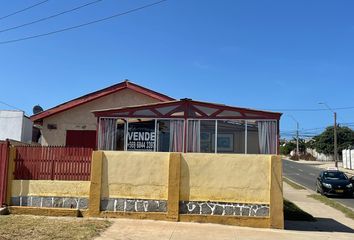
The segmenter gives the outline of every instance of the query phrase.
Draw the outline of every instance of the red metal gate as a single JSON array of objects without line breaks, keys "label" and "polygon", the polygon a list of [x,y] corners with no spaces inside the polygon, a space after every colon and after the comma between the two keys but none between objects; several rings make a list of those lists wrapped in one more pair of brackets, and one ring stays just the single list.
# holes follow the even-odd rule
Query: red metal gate
[{"label": "red metal gate", "polygon": [[9,142],[7,141],[5,142],[0,142],[0,207],[5,204],[6,200],[7,187],[8,171],[8,162],[9,146]]}]

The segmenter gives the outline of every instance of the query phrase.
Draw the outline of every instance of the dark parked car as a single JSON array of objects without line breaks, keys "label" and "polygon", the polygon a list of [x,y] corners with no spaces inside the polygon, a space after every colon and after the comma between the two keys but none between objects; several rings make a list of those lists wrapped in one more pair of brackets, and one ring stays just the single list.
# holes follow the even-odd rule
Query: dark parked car
[{"label": "dark parked car", "polygon": [[332,195],[343,196],[353,196],[354,184],[354,178],[348,178],[346,174],[340,171],[336,170],[325,170],[327,171],[322,171],[317,179],[316,184],[316,191],[324,195],[328,195],[328,196]]}]

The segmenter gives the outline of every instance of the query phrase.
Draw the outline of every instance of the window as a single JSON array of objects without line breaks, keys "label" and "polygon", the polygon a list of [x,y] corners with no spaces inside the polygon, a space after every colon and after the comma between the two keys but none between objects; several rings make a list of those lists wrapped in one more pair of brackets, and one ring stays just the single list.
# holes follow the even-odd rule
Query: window
[{"label": "window", "polygon": [[240,120],[218,120],[217,127],[217,152],[220,153],[245,153],[245,122]]},{"label": "window", "polygon": [[215,152],[215,148],[213,147],[213,143],[215,146],[215,141],[212,140],[213,135],[215,139],[215,120],[189,120],[188,123],[188,129],[187,152],[196,152],[211,153]]},{"label": "window", "polygon": [[249,154],[258,154],[260,153],[259,146],[259,137],[258,126],[257,121],[252,121],[248,120],[247,123],[247,146],[246,153]]},{"label": "window", "polygon": [[247,153],[252,154],[276,154],[277,150],[277,125],[276,121],[263,121],[247,120]]},{"label": "window", "polygon": [[116,150],[123,151],[124,151],[125,147],[125,137],[124,139],[125,134],[126,124],[126,120],[122,119],[118,119],[117,122],[117,145]]},{"label": "window", "polygon": [[157,151],[160,152],[169,152],[170,138],[170,121],[168,120],[158,120],[157,123],[157,129],[158,133],[157,138]]},{"label": "window", "polygon": [[212,120],[203,120],[201,121],[200,122],[200,152],[205,153],[214,153],[215,151],[215,141],[216,121]]},{"label": "window", "polygon": [[[216,153],[235,153],[258,154],[276,154],[277,150],[277,122],[273,120],[204,120],[188,120],[187,125],[187,152]],[[98,145],[98,149],[103,150],[149,151],[170,152],[183,152],[184,148],[184,120],[140,118],[132,118],[128,120],[115,118],[100,118],[99,124]]]},{"label": "window", "polygon": [[157,133],[158,131],[157,138],[157,151],[164,152],[183,152],[184,130],[184,121],[182,120],[158,120],[157,123]]},{"label": "window", "polygon": [[129,151],[155,151],[156,135],[155,129],[155,125],[156,121],[152,119],[129,119],[128,124],[128,129],[126,138],[127,144],[126,150]]}]

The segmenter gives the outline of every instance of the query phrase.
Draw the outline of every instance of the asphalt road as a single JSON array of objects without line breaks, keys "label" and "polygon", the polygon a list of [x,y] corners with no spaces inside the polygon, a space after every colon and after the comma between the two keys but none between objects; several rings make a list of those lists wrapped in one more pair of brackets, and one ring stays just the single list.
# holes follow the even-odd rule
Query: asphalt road
[{"label": "asphalt road", "polygon": [[[303,164],[288,160],[283,159],[283,176],[310,189],[314,191],[316,191],[316,180],[319,174],[322,170],[321,169],[316,167],[309,164]],[[342,204],[354,209],[354,196],[353,198],[331,197],[332,200],[336,200]]]}]

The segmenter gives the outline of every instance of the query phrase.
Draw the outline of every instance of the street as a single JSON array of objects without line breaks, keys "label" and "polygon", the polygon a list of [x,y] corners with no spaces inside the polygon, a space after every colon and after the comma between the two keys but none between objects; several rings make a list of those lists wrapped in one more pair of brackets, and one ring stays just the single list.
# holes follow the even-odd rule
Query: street
[{"label": "street", "polygon": [[[316,179],[319,174],[322,170],[322,169],[312,166],[308,164],[304,164],[298,163],[294,161],[288,160],[283,159],[283,176],[310,189],[314,191],[316,191]],[[332,200],[335,200],[344,205],[353,209],[354,209],[354,196],[353,198],[331,197]]]}]

